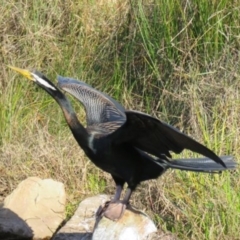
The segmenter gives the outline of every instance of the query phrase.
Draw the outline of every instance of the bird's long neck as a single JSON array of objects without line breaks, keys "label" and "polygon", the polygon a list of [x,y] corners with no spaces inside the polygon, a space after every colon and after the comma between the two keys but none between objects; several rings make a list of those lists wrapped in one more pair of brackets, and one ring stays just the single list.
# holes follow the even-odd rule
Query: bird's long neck
[{"label": "bird's long neck", "polygon": [[87,131],[84,127],[79,121],[69,101],[63,93],[57,89],[57,91],[53,94],[49,92],[57,102],[60,106],[63,112],[65,118],[74,137],[78,143],[83,149],[84,151],[88,146],[88,141],[89,135]]}]

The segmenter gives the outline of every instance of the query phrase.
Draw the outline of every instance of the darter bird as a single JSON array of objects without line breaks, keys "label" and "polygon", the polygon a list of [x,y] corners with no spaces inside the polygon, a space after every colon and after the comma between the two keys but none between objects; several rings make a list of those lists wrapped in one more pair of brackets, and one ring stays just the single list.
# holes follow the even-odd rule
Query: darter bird
[{"label": "darter bird", "polygon": [[[130,198],[132,193],[140,182],[157,178],[165,172],[168,168],[183,170],[212,173],[235,168],[236,164],[232,156],[224,156],[220,158],[212,151],[170,125],[148,115],[137,111],[128,111],[116,101],[107,95],[98,91],[87,84],[74,79],[58,76],[58,86],[55,86],[48,78],[38,71],[32,71],[11,67],[14,70],[33,81],[55,99],[63,111],[63,114],[74,137],[89,159],[98,167],[106,172],[110,173],[116,185],[116,191],[113,198],[98,214],[103,215],[112,220],[117,220],[121,217],[129,203]],[[86,111],[87,125],[86,128],[80,123],[68,99],[58,88],[58,87],[75,96],[83,105]],[[176,153],[180,153],[185,149],[187,149],[205,156],[207,158],[185,159],[179,159],[171,160],[171,156],[170,151]],[[121,195],[125,182],[128,186],[124,198],[120,200]]]}]

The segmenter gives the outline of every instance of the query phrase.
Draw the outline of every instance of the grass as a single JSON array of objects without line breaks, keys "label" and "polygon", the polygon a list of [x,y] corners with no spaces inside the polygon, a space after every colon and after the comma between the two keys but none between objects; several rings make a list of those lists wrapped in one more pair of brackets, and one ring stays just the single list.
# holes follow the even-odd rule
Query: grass
[{"label": "grass", "polygon": [[[203,0],[195,1],[96,1],[54,0],[50,4],[45,2],[15,1],[9,0],[1,4],[0,29],[0,123],[0,197],[4,197],[14,189],[19,182],[29,176],[50,177],[62,181],[66,186],[68,197],[67,215],[71,216],[78,202],[88,196],[103,192],[113,194],[114,186],[110,176],[95,167],[86,158],[74,140],[57,105],[45,92],[13,73],[5,65],[39,69],[52,79],[58,74],[82,79],[100,90],[108,93],[128,108],[146,112],[163,120],[183,130],[212,149],[220,155],[232,154],[238,159],[240,155],[239,135],[240,89],[239,51],[240,21],[238,2],[226,0],[211,2]],[[145,209],[159,227],[176,234],[181,239],[240,239],[239,229],[240,217],[239,170],[214,175],[169,171],[159,179],[141,184],[131,200],[140,209]],[[81,121],[85,121],[84,111],[79,104],[73,103]],[[187,151],[180,156],[193,156]]]}]

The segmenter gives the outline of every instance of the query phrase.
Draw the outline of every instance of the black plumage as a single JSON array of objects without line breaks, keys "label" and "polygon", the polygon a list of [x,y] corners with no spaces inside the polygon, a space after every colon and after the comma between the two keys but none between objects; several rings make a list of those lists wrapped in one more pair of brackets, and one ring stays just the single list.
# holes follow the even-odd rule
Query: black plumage
[{"label": "black plumage", "polygon": [[[157,178],[169,168],[201,172],[214,172],[229,169],[234,169],[236,165],[231,156],[226,156],[221,159],[212,151],[175,128],[159,120],[141,112],[124,110],[126,109],[110,97],[105,94],[100,92],[83,82],[70,78],[58,76],[58,87],[74,96],[82,103],[86,110],[87,120],[87,128],[88,132],[92,137],[91,145],[95,155],[89,157],[97,166],[111,174],[117,185],[117,190],[113,202],[119,201],[120,196],[124,182],[128,184],[128,190],[123,201],[126,204],[129,200],[132,192],[141,181]],[[208,158],[190,159],[182,159],[170,161],[171,156],[170,152],[179,153],[185,149],[187,149],[205,156]],[[91,119],[94,114],[94,121]]]},{"label": "black plumage", "polygon": [[[87,128],[83,127],[79,121],[66,96],[49,80],[41,73],[35,71],[31,72],[26,70],[11,67],[15,70],[34,82],[46,91],[55,99],[62,109],[64,116],[74,137],[85,153],[94,164],[103,170],[111,174],[117,186],[116,192],[114,197],[104,213],[108,217],[112,219],[119,219],[129,201],[132,192],[141,181],[157,178],[169,168],[202,172],[214,172],[229,169],[234,169],[236,165],[232,157],[228,156],[220,158],[213,152],[207,148],[173,127],[161,121],[143,113],[134,111],[126,111],[120,104],[110,97],[98,91],[85,83],[70,78],[58,77],[58,86],[73,95],[82,102],[85,108],[87,117]],[[196,159],[188,159],[170,160],[171,156],[170,152],[180,153],[183,149],[188,149],[206,156],[208,158]],[[124,183],[128,183],[128,189],[124,198],[119,201]],[[111,209],[111,204],[118,207],[118,211]]]}]

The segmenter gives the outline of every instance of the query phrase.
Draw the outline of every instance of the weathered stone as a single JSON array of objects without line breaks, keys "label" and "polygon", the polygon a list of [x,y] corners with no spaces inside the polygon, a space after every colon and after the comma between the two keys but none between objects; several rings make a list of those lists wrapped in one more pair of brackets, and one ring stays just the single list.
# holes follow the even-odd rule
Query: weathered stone
[{"label": "weathered stone", "polygon": [[[153,222],[143,213],[134,209],[131,210],[127,209],[124,214],[122,218],[118,221],[112,221],[104,217],[96,219],[96,213],[100,205],[104,205],[104,203],[110,198],[105,195],[99,195],[92,197],[88,198],[81,202],[77,210],[72,218],[67,223],[55,236],[52,240],[85,240],[112,239],[110,240],[119,239],[139,239],[137,240],[146,239],[151,239],[146,237],[157,230]],[[93,229],[94,233],[92,235]]]},{"label": "weathered stone", "polygon": [[81,202],[78,208],[72,217],[60,230],[54,237],[53,240],[90,240],[92,235],[92,233],[96,219],[95,216],[98,209],[100,205],[103,205],[110,198],[106,195],[98,195],[96,196],[90,197],[86,199]]},{"label": "weathered stone", "polygon": [[92,240],[104,239],[119,240],[119,239],[124,240],[144,240],[149,239],[148,236],[152,233],[156,232],[157,229],[153,222],[147,215],[142,212],[132,208],[126,209],[122,217],[117,221],[113,221],[109,219],[104,217],[97,219],[92,238]]},{"label": "weathered stone", "polygon": [[5,199],[3,207],[0,210],[0,232],[16,235],[23,237],[28,237],[32,236],[36,239],[50,238],[57,228],[64,219],[65,204],[66,198],[64,187],[62,183],[49,179],[42,180],[36,177],[30,177],[20,183],[16,189]]}]

